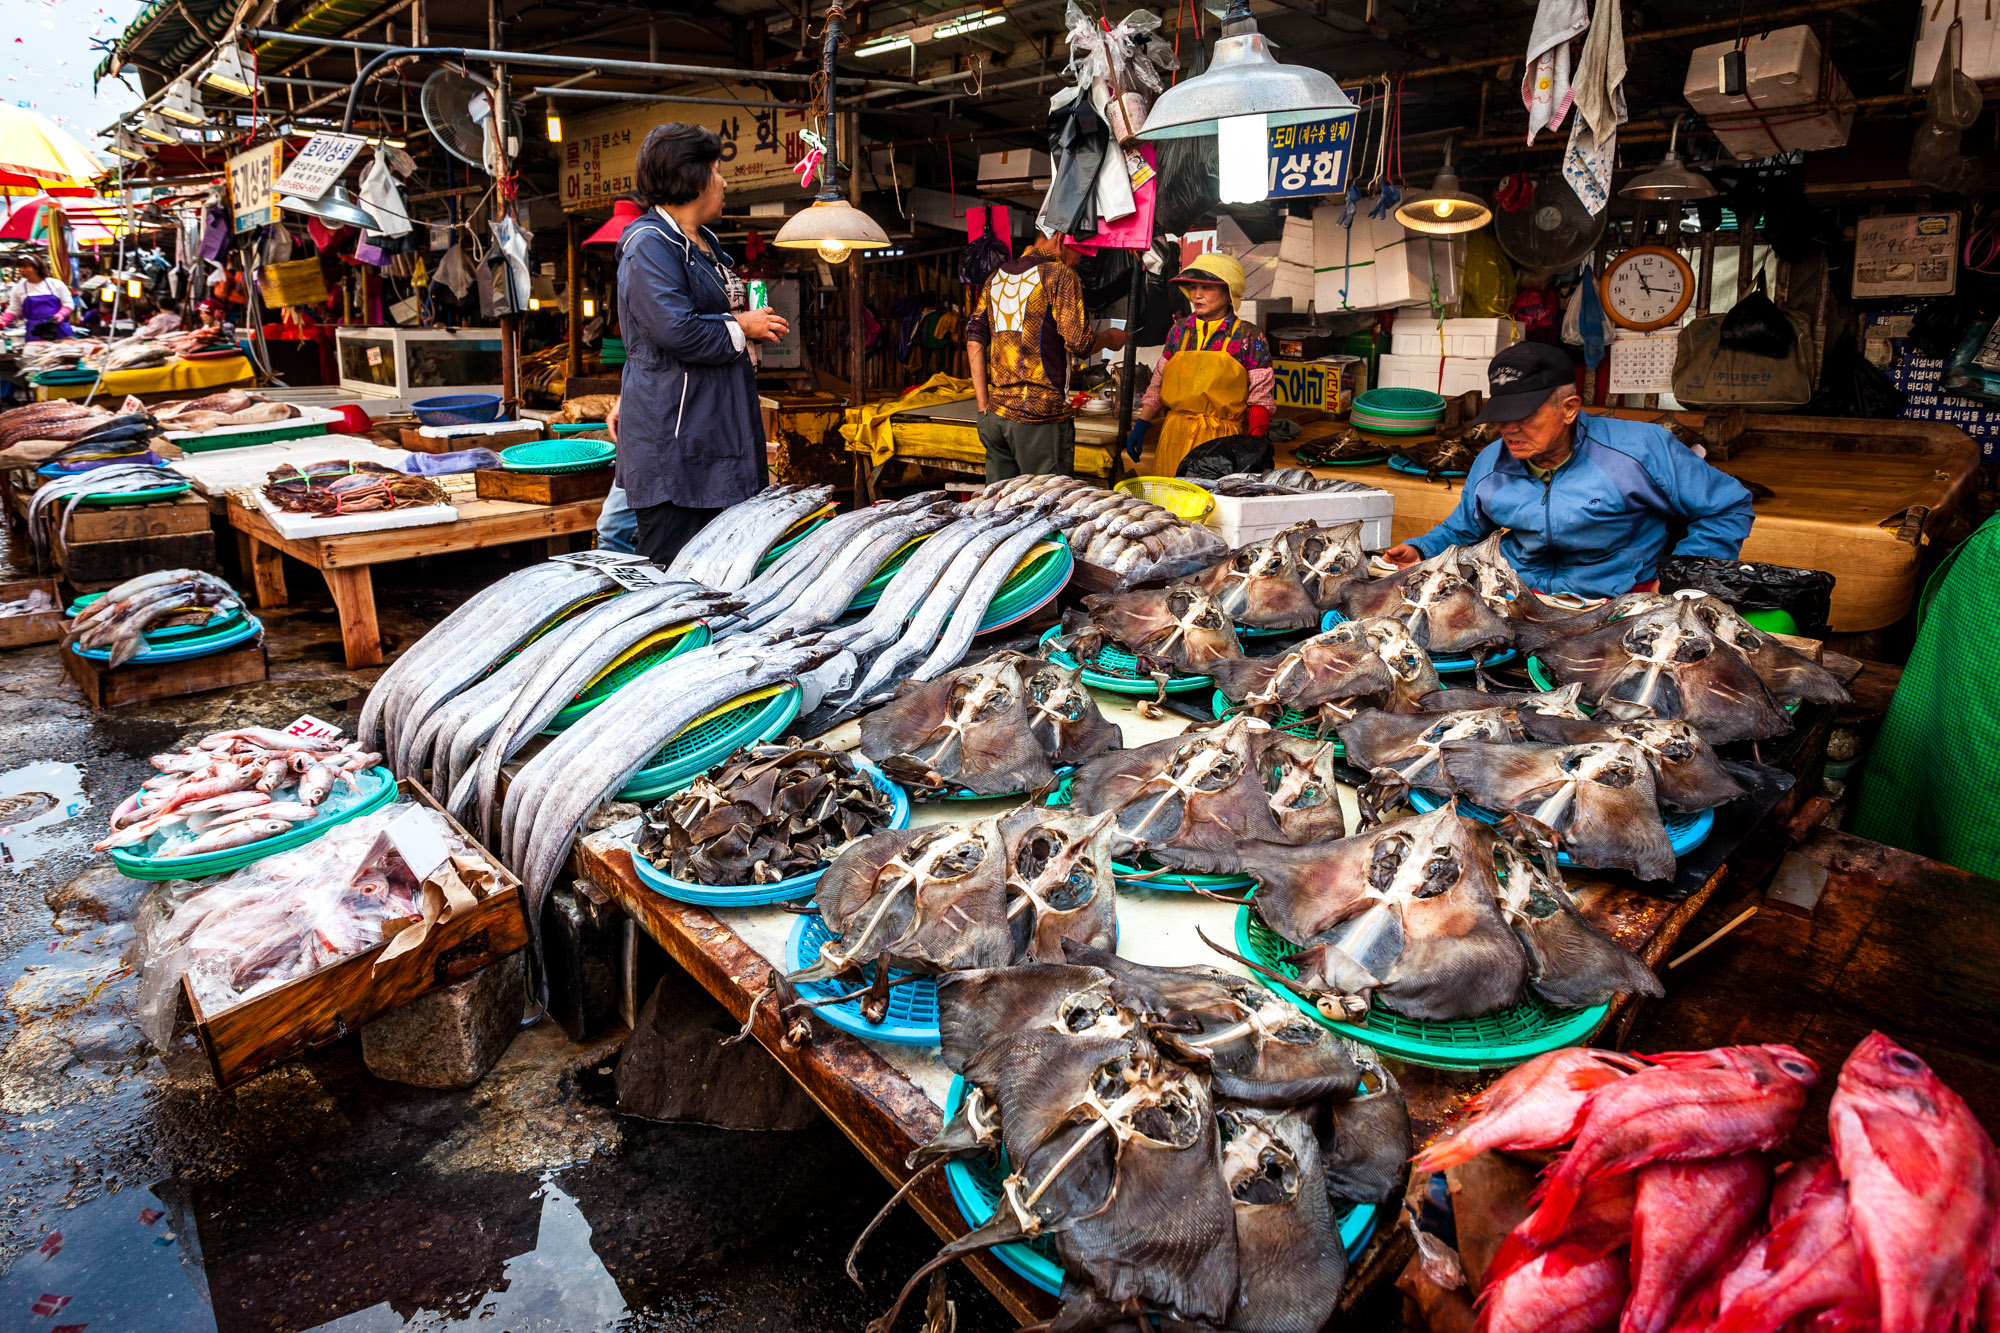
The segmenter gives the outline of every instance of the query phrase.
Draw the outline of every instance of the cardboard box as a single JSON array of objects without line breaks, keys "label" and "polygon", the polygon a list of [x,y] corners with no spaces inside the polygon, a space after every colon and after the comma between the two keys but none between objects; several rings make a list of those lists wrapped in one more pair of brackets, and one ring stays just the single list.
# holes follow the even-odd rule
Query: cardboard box
[{"label": "cardboard box", "polygon": [[1234,547],[1263,540],[1297,523],[1313,520],[1326,527],[1359,520],[1363,523],[1361,545],[1370,551],[1389,547],[1394,503],[1393,495],[1383,490],[1327,492],[1296,496],[1215,497],[1215,506],[1204,522]]},{"label": "cardboard box", "polygon": [[[269,1067],[337,1039],[384,1012],[405,1005],[437,987],[447,985],[526,946],[528,938],[516,877],[447,814],[453,829],[483,852],[497,873],[501,887],[471,909],[435,926],[421,945],[377,971],[374,963],[386,941],[220,1011],[206,1012],[184,983],[199,1035],[220,1087],[230,1087]],[[420,785],[403,778],[398,784],[402,795],[444,813],[436,800]]]},{"label": "cardboard box", "polygon": [[1337,415],[1345,414],[1351,408],[1354,397],[1366,388],[1366,365],[1357,357],[1335,355],[1307,361],[1273,360],[1274,387],[1277,406],[1302,408]]},{"label": "cardboard box", "polygon": [[1052,179],[1051,159],[1047,153],[1035,150],[1013,149],[996,152],[981,153],[979,160],[978,182],[983,185],[989,183],[1019,184],[1044,183]]},{"label": "cardboard box", "polygon": [[[1710,129],[1739,160],[1753,160],[1782,152],[1840,147],[1846,145],[1854,117],[1853,108],[1824,110],[1808,116],[1789,109],[1822,102],[1822,50],[1816,33],[1807,25],[1796,25],[1746,38],[1742,45],[1746,78],[1744,95],[1730,96],[1721,93],[1720,59],[1738,46],[1734,40],[1710,44],[1693,51],[1683,89],[1687,102],[1706,117],[1729,117],[1761,112],[1771,113],[1711,124]],[[1851,96],[1845,77],[1835,67],[1824,100],[1838,104]]]}]

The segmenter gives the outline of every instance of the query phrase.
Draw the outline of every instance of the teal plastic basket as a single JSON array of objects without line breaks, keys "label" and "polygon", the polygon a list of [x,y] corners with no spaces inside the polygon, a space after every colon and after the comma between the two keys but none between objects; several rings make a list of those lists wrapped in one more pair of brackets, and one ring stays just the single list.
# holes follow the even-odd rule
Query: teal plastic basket
[{"label": "teal plastic basket", "polygon": [[[1152,677],[1139,674],[1137,657],[1118,646],[1107,644],[1093,661],[1081,665],[1081,674],[1085,683],[1111,692],[1132,695],[1152,695],[1158,687]],[[1164,687],[1168,693],[1178,693],[1213,686],[1208,676],[1170,677]],[[1048,650],[1047,659],[1067,668],[1075,669],[1080,665],[1072,654],[1059,650]],[[1040,638],[1044,644],[1061,633],[1061,625],[1049,627]]]},{"label": "teal plastic basket", "polygon": [[[1506,1069],[1551,1050],[1584,1043],[1605,1022],[1610,1006],[1600,1005],[1578,1010],[1559,1010],[1532,994],[1514,1006],[1487,1015],[1443,1021],[1416,1020],[1394,1013],[1377,1000],[1360,1023],[1330,1020],[1300,994],[1261,977],[1259,979],[1325,1027],[1395,1058],[1426,1067],[1453,1070]],[[1235,934],[1239,953],[1286,976],[1296,977],[1298,968],[1284,959],[1294,950],[1247,906],[1238,911]]]},{"label": "teal plastic basket", "polygon": [[1440,412],[1446,407],[1446,399],[1435,392],[1411,388],[1382,387],[1368,390],[1358,395],[1353,401],[1352,407],[1367,415],[1388,417],[1401,416],[1420,416]]},{"label": "teal plastic basket", "polygon": [[210,452],[263,445],[290,440],[320,436],[328,433],[328,422],[292,419],[276,423],[262,429],[188,436],[167,441],[189,453]]},{"label": "teal plastic basket", "polygon": [[598,422],[572,423],[550,423],[546,428],[552,437],[558,439],[608,430],[608,422]]},{"label": "teal plastic basket", "polygon": [[568,473],[613,465],[616,447],[610,441],[594,439],[552,439],[522,443],[502,450],[500,456],[503,469],[511,471],[541,474]]},{"label": "teal plastic basket", "polygon": [[[1295,710],[1287,709],[1273,725],[1275,729],[1306,739],[1319,739],[1317,722]],[[1231,702],[1219,688],[1213,694],[1210,705],[1217,718],[1226,719],[1241,711],[1244,706]],[[1345,758],[1344,743],[1336,736],[1330,736],[1336,758]]]},{"label": "teal plastic basket", "polygon": [[104,506],[149,503],[182,495],[192,489],[192,482],[171,483],[122,494],[86,494],[80,498],[79,503],[90,506]]},{"label": "teal plastic basket", "polygon": [[658,753],[653,763],[638,772],[618,795],[619,800],[642,802],[655,800],[689,785],[694,779],[741,747],[777,737],[798,714],[804,693],[795,682],[753,693],[686,728]]},{"label": "teal plastic basket", "polygon": [[603,673],[559,712],[544,730],[544,734],[556,734],[566,729],[648,670],[682,653],[710,643],[710,631],[704,622],[695,621],[678,628],[681,632],[678,638],[650,646],[620,661]]},{"label": "teal plastic basket", "polygon": [[757,563],[755,573],[761,573],[775,563],[806,537],[834,516],[837,506],[830,504],[792,525],[781,538]]},{"label": "teal plastic basket", "polygon": [[[287,832],[241,847],[203,855],[161,858],[129,849],[113,848],[110,855],[120,872],[130,878],[153,881],[200,878],[232,872],[274,853],[305,845],[337,825],[388,805],[397,796],[397,783],[389,768],[378,766],[359,776],[363,791],[358,794],[339,782],[322,807],[321,817],[294,826]],[[159,840],[158,834],[142,847]]]},{"label": "teal plastic basket", "polygon": [[[245,614],[241,606],[200,624],[156,627],[146,630],[143,636],[149,644],[164,644],[205,636],[241,622]],[[92,593],[77,598],[63,613],[68,618],[73,619],[103,597],[104,593]]]}]

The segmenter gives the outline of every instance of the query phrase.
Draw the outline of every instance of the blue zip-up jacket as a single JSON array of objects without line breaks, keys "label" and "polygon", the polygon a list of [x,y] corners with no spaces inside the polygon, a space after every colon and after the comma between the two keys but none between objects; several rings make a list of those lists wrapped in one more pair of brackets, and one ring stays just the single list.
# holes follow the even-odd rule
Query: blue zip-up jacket
[{"label": "blue zip-up jacket", "polygon": [[714,260],[706,256],[657,208],[632,223],[621,238],[618,277],[619,317],[628,357],[623,373],[616,475],[634,509],[670,502],[689,507],[720,508],[746,500],[764,487],[767,461],[753,366],[730,310],[722,268],[729,261],[712,233],[702,230]]},{"label": "blue zip-up jacket", "polygon": [[1591,597],[1617,596],[1655,577],[1659,560],[1668,547],[1670,522],[1679,520],[1688,527],[1674,554],[1735,559],[1753,523],[1752,496],[1744,485],[1698,458],[1663,426],[1579,413],[1572,455],[1545,483],[1537,479],[1497,441],[1483,450],[1467,473],[1459,505],[1446,520],[1410,543],[1428,559],[1448,545],[1471,545],[1499,528],[1509,529],[1501,550],[1528,586],[1546,593],[1566,592]]}]

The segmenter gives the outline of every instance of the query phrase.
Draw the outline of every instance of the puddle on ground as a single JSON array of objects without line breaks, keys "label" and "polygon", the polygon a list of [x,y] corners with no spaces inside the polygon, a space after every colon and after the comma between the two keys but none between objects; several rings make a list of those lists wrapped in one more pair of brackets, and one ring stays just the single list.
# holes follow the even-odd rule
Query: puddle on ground
[{"label": "puddle on ground", "polygon": [[82,772],[75,764],[48,761],[22,766],[0,775],[0,868],[18,873],[69,839],[53,832],[53,828],[88,809],[91,803],[84,794]]}]

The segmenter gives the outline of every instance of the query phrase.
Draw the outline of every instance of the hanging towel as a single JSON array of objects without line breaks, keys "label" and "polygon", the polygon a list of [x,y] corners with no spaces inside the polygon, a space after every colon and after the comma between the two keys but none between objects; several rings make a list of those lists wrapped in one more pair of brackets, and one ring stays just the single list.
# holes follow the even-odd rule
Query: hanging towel
[{"label": "hanging towel", "polygon": [[1592,215],[1600,214],[1608,202],[1612,168],[1616,152],[1617,127],[1628,118],[1622,83],[1626,70],[1620,0],[1600,0],[1584,47],[1573,91],[1576,114],[1564,160],[1563,176]]},{"label": "hanging towel", "polygon": [[374,234],[389,237],[408,235],[413,229],[408,216],[408,207],[398,186],[388,158],[383,149],[378,147],[373,159],[361,177],[359,195],[360,204],[374,215],[380,225],[374,230]]},{"label": "hanging towel", "polygon": [[1540,0],[1528,45],[1521,87],[1522,100],[1530,116],[1526,142],[1532,144],[1538,131],[1544,127],[1559,128],[1572,102],[1569,42],[1589,29],[1589,15],[1586,0]]}]

